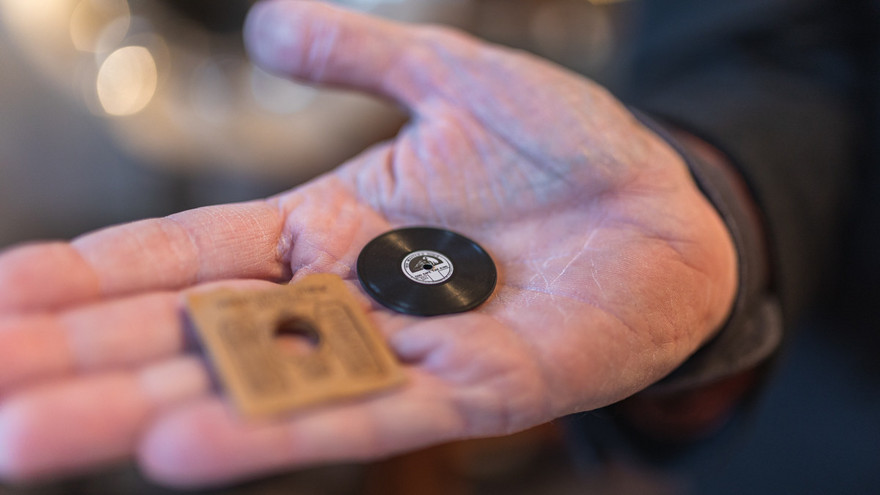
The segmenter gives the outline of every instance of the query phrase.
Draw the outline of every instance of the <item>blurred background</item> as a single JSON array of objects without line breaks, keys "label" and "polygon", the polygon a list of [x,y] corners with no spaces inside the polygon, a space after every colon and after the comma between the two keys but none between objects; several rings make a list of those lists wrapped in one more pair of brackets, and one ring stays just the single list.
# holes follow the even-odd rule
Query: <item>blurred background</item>
[{"label": "blurred background", "polygon": [[[0,0],[0,248],[24,241],[72,237],[103,226],[209,204],[253,199],[280,192],[334,167],[371,144],[392,136],[406,118],[392,105],[358,94],[318,89],[279,79],[251,65],[244,55],[240,29],[251,0]],[[369,465],[329,466],[209,493],[387,494],[766,493],[880,493],[880,404],[876,366],[855,359],[847,343],[818,332],[802,331],[756,409],[717,441],[654,465],[597,432],[584,432],[606,447],[571,452],[558,423],[511,437],[445,446]],[[451,24],[495,42],[527,49],[611,86],[625,65],[621,62],[633,16],[632,2],[572,0],[336,0],[338,4],[400,20]],[[0,487],[1,495],[88,493],[175,494],[144,481],[132,466],[120,466],[95,476],[26,488]],[[600,427],[605,418],[590,414]]]}]

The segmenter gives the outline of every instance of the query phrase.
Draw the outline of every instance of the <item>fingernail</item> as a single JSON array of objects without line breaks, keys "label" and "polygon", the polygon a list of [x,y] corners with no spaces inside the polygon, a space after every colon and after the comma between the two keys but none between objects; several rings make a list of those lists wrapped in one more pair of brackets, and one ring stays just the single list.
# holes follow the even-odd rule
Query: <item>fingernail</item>
[{"label": "fingernail", "polygon": [[251,11],[245,24],[245,42],[251,57],[268,69],[281,69],[281,58],[283,53],[289,53],[291,49],[295,47],[297,40],[294,23],[292,23],[289,16],[284,14],[284,5],[278,2],[269,2],[256,5]]}]

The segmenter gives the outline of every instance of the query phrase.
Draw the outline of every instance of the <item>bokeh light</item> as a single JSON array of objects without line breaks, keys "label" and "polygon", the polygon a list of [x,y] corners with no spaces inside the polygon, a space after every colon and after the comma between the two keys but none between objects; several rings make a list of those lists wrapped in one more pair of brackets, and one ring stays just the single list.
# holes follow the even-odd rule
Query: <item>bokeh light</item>
[{"label": "bokeh light", "polygon": [[116,45],[124,39],[130,25],[131,13],[128,3],[124,0],[81,0],[72,12],[70,20],[70,32],[71,40],[78,51],[90,52],[100,52],[102,48]]},{"label": "bokeh light", "polygon": [[158,83],[157,67],[154,58],[147,48],[140,46],[126,46],[115,51],[108,56],[99,69],[97,79],[97,94],[102,107],[107,114],[115,116],[123,116],[136,114],[145,108],[155,95]]}]

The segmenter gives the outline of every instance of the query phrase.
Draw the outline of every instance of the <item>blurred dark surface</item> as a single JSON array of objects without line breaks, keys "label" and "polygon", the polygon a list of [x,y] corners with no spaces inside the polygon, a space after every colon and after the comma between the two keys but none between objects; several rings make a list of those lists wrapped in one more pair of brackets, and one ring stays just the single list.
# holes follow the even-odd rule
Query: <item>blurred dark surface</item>
[{"label": "blurred dark surface", "polygon": [[880,347],[875,328],[842,326],[838,321],[818,316],[800,329],[781,357],[776,370],[752,411],[741,417],[709,445],[696,448],[669,467],[688,483],[686,493],[707,494],[857,494],[880,493],[880,425],[877,420],[880,415],[880,378],[876,357]]},{"label": "blurred dark surface", "polygon": [[224,0],[222,8],[218,8],[216,0],[161,0],[161,2],[182,15],[200,24],[211,31],[227,33],[241,31],[242,22],[251,5],[255,2],[249,0]]},{"label": "blurred dark surface", "polygon": [[187,208],[215,203],[253,199],[286,189],[293,184],[274,184],[259,178],[222,172],[203,174],[196,178],[156,167],[124,150],[107,130],[112,121],[97,118],[78,101],[72,100],[43,78],[25,61],[0,29],[0,176],[0,247],[31,240],[69,238],[100,227],[131,220],[168,214]]}]

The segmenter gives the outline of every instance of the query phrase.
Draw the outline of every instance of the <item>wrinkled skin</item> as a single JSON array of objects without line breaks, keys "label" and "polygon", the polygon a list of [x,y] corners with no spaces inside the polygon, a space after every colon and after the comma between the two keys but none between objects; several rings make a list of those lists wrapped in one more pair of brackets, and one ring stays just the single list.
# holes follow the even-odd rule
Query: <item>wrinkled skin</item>
[{"label": "wrinkled skin", "polygon": [[[8,250],[0,260],[0,480],[17,481],[80,472],[131,456],[157,482],[190,487],[217,484],[318,463],[370,459],[450,440],[511,433],[569,413],[601,407],[635,393],[664,376],[706,340],[725,318],[736,290],[735,257],[729,236],[714,210],[698,192],[681,159],[599,86],[534,57],[488,45],[446,29],[407,27],[310,2],[278,1],[258,6],[247,20],[246,41],[255,60],[271,70],[314,83],[354,88],[397,101],[413,118],[394,140],[376,146],[317,180],[265,201],[206,208],[98,231],[67,243],[36,244]],[[316,272],[337,273],[347,280],[406,367],[407,385],[390,393],[301,412],[282,421],[242,421],[209,385],[204,361],[185,346],[181,309],[185,293],[215,285],[259,287]],[[500,283],[489,301],[471,313],[423,319],[394,313],[369,301],[355,282],[354,261],[366,241],[388,230],[409,224],[448,227],[480,242],[497,262]]]}]

